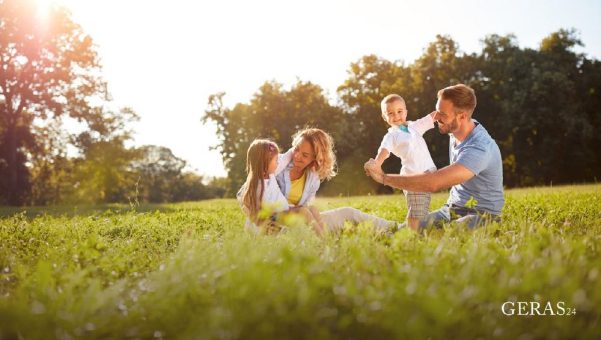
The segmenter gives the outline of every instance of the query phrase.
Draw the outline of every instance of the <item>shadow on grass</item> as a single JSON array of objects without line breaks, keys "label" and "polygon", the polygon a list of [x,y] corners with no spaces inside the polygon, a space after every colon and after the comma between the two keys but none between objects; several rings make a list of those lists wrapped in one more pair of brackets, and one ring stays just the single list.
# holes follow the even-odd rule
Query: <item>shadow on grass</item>
[{"label": "shadow on grass", "polygon": [[125,214],[133,211],[141,213],[158,211],[164,213],[176,212],[178,210],[167,204],[145,204],[135,207],[125,204],[100,204],[98,205],[72,205],[17,207],[12,207],[0,206],[0,218],[4,218],[11,217],[17,214],[23,214],[26,218],[31,219],[44,215],[55,216],[66,216],[70,217],[79,216],[89,216],[107,214]]}]

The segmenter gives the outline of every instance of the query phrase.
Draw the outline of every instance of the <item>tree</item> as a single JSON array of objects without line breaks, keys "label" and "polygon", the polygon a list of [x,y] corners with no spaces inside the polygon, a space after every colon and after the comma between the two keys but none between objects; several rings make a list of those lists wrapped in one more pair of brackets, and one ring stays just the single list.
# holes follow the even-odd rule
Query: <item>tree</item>
[{"label": "tree", "polygon": [[349,119],[353,121],[353,134],[357,142],[354,147],[362,148],[364,152],[370,155],[376,152],[379,143],[386,130],[386,124],[381,117],[380,103],[383,97],[391,93],[404,94],[411,83],[411,78],[409,72],[402,64],[385,60],[373,55],[363,56],[359,61],[350,64],[349,77],[337,90],[341,100],[343,108],[347,113]]},{"label": "tree", "polygon": [[[598,150],[598,146],[601,145],[601,134],[594,132],[594,127],[601,126],[601,62],[584,58],[579,68],[580,78],[577,91],[582,110],[583,118],[588,124],[588,131],[586,131],[587,140],[583,147],[579,150],[580,156],[587,160],[579,167],[571,167],[576,169],[571,170],[580,170],[581,173],[578,179],[586,181],[598,181],[601,173],[601,154]],[[593,127],[593,131],[589,130]]]},{"label": "tree", "polygon": [[96,100],[103,101],[107,99],[106,85],[100,77],[100,67],[98,57],[91,38],[82,31],[81,27],[72,21],[68,12],[62,7],[51,7],[43,21],[31,13],[37,13],[34,0],[1,0],[0,5],[0,141],[1,183],[3,198],[9,204],[16,205],[24,203],[29,190],[29,170],[26,165],[28,152],[33,152],[38,137],[33,135],[34,121],[48,121],[66,115],[86,124],[92,129],[101,131],[105,129],[102,108],[89,105]]},{"label": "tree", "polygon": [[34,127],[34,132],[37,138],[34,150],[30,153],[28,162],[29,164],[28,168],[31,175],[31,193],[29,198],[26,202],[32,205],[39,205],[58,204],[73,195],[73,171],[74,161],[67,154],[67,146],[69,143],[70,135],[63,130],[59,121],[56,121],[44,127]]},{"label": "tree", "polygon": [[[233,195],[245,180],[245,166],[247,149],[253,139],[258,138],[269,138],[275,141],[283,150],[291,147],[291,136],[298,130],[308,126],[321,128],[333,135],[336,140],[341,140],[342,134],[348,134],[347,122],[341,110],[329,104],[322,88],[310,82],[298,81],[289,91],[285,90],[281,84],[274,82],[265,82],[255,94],[249,104],[236,104],[233,109],[224,107],[222,100],[225,93],[219,93],[209,97],[208,107],[202,118],[203,122],[213,121],[217,126],[217,133],[222,141],[217,147],[221,152],[230,181],[227,195]],[[348,152],[345,146],[341,145],[342,152]]]},{"label": "tree", "polygon": [[206,184],[203,183],[204,179],[203,177],[191,172],[183,172],[172,189],[172,201],[178,202],[181,201],[195,201],[205,199],[223,197],[226,189],[214,180]]},{"label": "tree", "polygon": [[[585,59],[584,55],[574,52],[574,48],[582,45],[575,30],[566,30],[562,29],[549,35],[542,40],[537,55],[533,80],[528,103],[531,119],[529,120],[531,129],[520,129],[521,137],[532,141],[532,147],[526,148],[533,152],[529,159],[527,155],[522,154],[523,161],[529,160],[529,173],[547,182],[561,183],[569,182],[572,178],[582,178],[584,174],[582,170],[590,164],[590,153],[595,148],[590,142],[594,140],[595,130],[582,103],[582,93],[578,92],[583,76],[581,68]],[[544,155],[535,165],[531,160],[532,154]],[[579,164],[579,167],[568,167],[564,164]],[[552,154],[547,152],[553,150]]]},{"label": "tree", "polygon": [[141,200],[156,203],[166,202],[174,200],[174,186],[178,181],[182,174],[182,169],[187,165],[185,161],[173,155],[172,151],[168,148],[160,146],[148,145],[138,148],[141,157],[132,163],[133,170],[138,174],[138,190]]},{"label": "tree", "polygon": [[130,165],[137,178],[137,201],[144,202],[160,203],[167,202],[192,201],[224,196],[223,195],[225,190],[218,180],[214,179],[205,184],[202,176],[192,172],[187,171],[183,171],[186,165],[185,161],[175,156],[169,148],[153,145],[147,145],[137,148],[139,158],[135,159]]},{"label": "tree", "polygon": [[139,120],[138,116],[131,108],[123,108],[117,112],[107,111],[104,115],[103,125],[106,130],[102,132],[94,131],[85,131],[76,137],[74,143],[82,152],[81,156],[73,160],[74,166],[72,179],[75,189],[72,198],[78,202],[103,203],[131,201],[135,199],[135,184],[138,177],[132,166],[133,162],[140,157],[140,152],[133,148],[126,148],[125,143],[131,139],[132,133],[129,127],[130,123]]},{"label": "tree", "polygon": [[[599,139],[594,132],[594,117],[600,114],[593,102],[599,103],[599,96],[594,94],[599,85],[599,73],[588,67],[596,62],[590,61],[581,54],[574,53],[573,48],[581,44],[574,30],[559,30],[542,39],[539,50],[519,48],[514,36],[490,35],[484,39],[484,47],[479,59],[482,76],[478,93],[479,106],[486,110],[482,121],[499,143],[504,160],[505,183],[512,186],[552,183],[564,183],[579,179],[594,180],[595,169],[599,169],[595,141]],[[579,164],[575,167],[568,167],[564,164]]]},{"label": "tree", "polygon": [[[340,173],[331,183],[341,188],[339,192],[349,195],[370,192],[389,192],[389,188],[383,188],[364,175],[363,166],[364,162],[375,155],[383,137],[388,127],[381,117],[381,109],[380,102],[386,94],[396,93],[402,95],[408,102],[408,107],[412,101],[413,96],[410,92],[412,80],[410,70],[399,62],[392,62],[373,55],[368,55],[351,64],[347,72],[349,76],[337,90],[339,96],[341,100],[341,105],[351,128],[346,135],[345,141],[353,150],[347,158],[343,155],[339,155]],[[391,172],[400,167],[400,160],[393,156],[383,164],[384,171]],[[334,194],[335,192],[325,188],[324,192]]]}]

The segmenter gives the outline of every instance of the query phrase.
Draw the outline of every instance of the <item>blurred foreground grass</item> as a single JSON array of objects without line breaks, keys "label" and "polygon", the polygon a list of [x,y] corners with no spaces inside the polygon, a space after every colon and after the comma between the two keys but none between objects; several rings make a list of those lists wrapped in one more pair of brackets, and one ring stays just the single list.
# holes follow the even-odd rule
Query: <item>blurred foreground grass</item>
[{"label": "blurred foreground grass", "polygon": [[[244,218],[235,200],[217,200],[189,203],[132,207],[124,205],[14,209],[0,208],[0,339],[59,338],[393,338],[601,338],[601,185],[508,190],[503,222],[472,231],[450,226],[420,236],[406,230],[387,238],[372,234],[368,225],[348,226],[342,235],[321,240],[303,228],[278,236],[250,236],[243,232]],[[349,205],[381,217],[402,221],[407,211],[401,195],[318,199],[320,210]],[[548,301],[555,307],[560,302],[576,310],[576,315],[554,316],[506,316],[500,309],[505,301],[540,302],[542,311]],[[435,209],[444,203],[448,194],[436,194],[431,207]]]}]

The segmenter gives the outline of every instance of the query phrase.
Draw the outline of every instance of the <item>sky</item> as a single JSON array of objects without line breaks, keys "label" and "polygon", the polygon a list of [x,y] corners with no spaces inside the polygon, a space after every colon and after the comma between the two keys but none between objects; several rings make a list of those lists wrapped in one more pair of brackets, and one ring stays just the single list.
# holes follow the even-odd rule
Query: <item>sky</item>
[{"label": "sky", "polygon": [[590,58],[601,59],[601,1],[514,0],[492,1],[460,0],[451,1],[330,0],[276,1],[112,0],[36,0],[42,5],[56,3],[70,9],[73,18],[94,40],[102,62],[104,78],[108,83],[115,105],[132,107],[142,118],[135,126],[134,145],[154,144],[169,147],[175,155],[188,162],[188,169],[206,176],[226,176],[219,151],[209,149],[219,143],[214,125],[201,123],[209,95],[224,91],[226,107],[248,102],[264,81],[276,80],[288,88],[299,80],[320,84],[334,104],[337,100],[336,89],[347,77],[350,64],[371,53],[389,60],[400,60],[410,65],[439,34],[449,35],[458,43],[461,50],[467,53],[481,51],[481,40],[488,34],[515,34],[520,47],[537,48],[544,37],[562,28],[575,28],[585,46],[577,50]]}]

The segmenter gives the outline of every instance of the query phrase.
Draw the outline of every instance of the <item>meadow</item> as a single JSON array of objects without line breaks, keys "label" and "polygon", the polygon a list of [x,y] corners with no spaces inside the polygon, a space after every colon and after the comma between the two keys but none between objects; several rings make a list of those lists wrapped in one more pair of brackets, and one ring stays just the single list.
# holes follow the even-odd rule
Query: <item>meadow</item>
[{"label": "meadow", "polygon": [[[320,239],[306,228],[294,228],[279,236],[254,236],[243,232],[244,218],[236,201],[227,199],[160,205],[123,205],[16,208],[0,208],[0,339],[153,338],[205,339],[268,338],[352,339],[385,338],[517,338],[522,339],[601,338],[601,184],[507,190],[503,221],[471,231],[452,224],[418,234],[404,229],[390,237],[374,234],[369,225],[347,226],[342,234]],[[407,211],[401,194],[383,196],[320,198],[316,203],[321,210],[349,205],[387,219],[403,220]],[[518,302],[527,302],[529,314],[534,301],[546,315],[519,315]],[[435,194],[431,208],[436,209],[446,201],[447,193]],[[501,308],[506,301],[514,303],[515,315],[505,315]],[[560,314],[559,303],[571,312]]]}]

